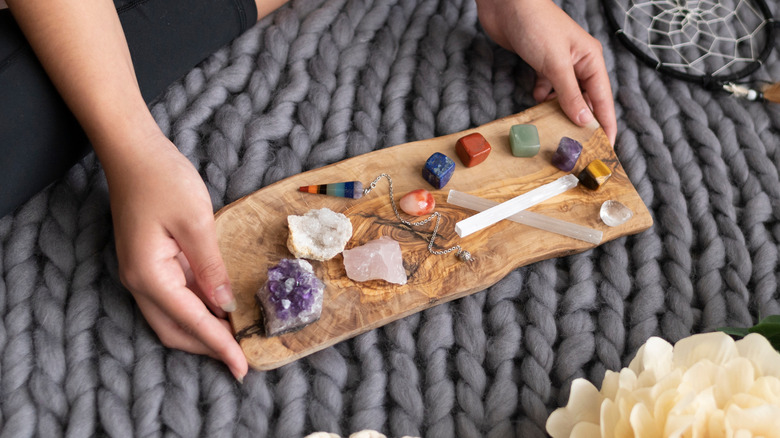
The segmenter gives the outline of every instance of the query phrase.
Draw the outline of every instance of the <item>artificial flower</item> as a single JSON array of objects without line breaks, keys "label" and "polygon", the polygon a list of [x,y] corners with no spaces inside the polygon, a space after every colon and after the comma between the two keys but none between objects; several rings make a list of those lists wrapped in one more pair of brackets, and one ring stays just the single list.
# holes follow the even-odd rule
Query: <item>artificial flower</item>
[{"label": "artificial flower", "polygon": [[690,336],[679,341],[673,346],[660,338],[652,337],[640,348],[628,367],[618,372],[607,371],[600,390],[585,379],[577,379],[572,383],[568,405],[554,411],[548,419],[546,429],[552,437],[719,437],[780,437],[780,355],[761,334],[750,334],[736,342],[725,333],[715,332]]}]

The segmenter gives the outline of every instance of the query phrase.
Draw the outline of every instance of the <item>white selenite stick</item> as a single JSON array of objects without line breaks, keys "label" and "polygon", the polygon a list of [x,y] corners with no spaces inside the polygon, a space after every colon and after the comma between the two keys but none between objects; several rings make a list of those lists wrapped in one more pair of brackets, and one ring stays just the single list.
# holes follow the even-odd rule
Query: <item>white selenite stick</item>
[{"label": "white selenite stick", "polygon": [[[528,211],[521,211],[507,218],[509,220],[525,225],[580,240],[597,245],[601,243],[603,232],[595,229],[554,218],[541,214]],[[461,207],[480,212],[500,204],[497,202],[454,190],[450,190],[447,200],[448,203]]]},{"label": "white selenite stick", "polygon": [[574,187],[578,184],[578,178],[571,174],[568,174],[554,181],[544,185],[476,214],[455,224],[455,231],[461,238],[483,229],[532,206],[542,202],[560,194]]}]

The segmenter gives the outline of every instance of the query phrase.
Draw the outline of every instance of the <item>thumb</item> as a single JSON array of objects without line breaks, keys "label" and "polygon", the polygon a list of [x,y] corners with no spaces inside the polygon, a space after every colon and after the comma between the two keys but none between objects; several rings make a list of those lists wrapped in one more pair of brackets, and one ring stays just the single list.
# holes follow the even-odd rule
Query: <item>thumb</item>
[{"label": "thumb", "polygon": [[196,283],[204,297],[226,312],[232,312],[236,310],[236,301],[233,295],[226,269],[217,244],[215,224],[212,216],[208,216],[196,225],[189,225],[177,235],[173,235],[189,263]]}]

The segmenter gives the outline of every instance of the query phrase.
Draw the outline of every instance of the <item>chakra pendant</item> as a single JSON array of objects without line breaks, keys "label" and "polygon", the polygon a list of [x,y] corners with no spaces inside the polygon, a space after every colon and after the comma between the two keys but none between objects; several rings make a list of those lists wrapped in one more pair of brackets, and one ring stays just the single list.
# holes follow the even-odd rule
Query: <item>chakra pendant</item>
[{"label": "chakra pendant", "polygon": [[323,194],[327,195],[347,198],[358,199],[362,197],[364,193],[363,184],[359,181],[353,181],[347,182],[326,184],[305,186],[300,187],[298,191],[303,192],[317,194]]}]

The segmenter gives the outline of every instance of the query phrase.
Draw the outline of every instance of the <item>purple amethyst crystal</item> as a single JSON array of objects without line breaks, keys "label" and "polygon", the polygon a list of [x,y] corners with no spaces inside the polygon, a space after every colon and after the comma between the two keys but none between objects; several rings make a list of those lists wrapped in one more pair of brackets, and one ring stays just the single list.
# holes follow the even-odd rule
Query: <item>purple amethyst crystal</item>
[{"label": "purple amethyst crystal", "polygon": [[268,270],[268,279],[264,286],[258,291],[257,296],[263,309],[266,333],[267,336],[274,336],[299,329],[319,319],[322,309],[324,285],[315,275],[312,266],[308,261],[301,259],[282,259],[279,263]]},{"label": "purple amethyst crystal", "polygon": [[559,145],[551,160],[552,164],[564,172],[570,172],[575,167],[576,163],[579,158],[582,151],[582,145],[577,141],[568,137],[562,137],[559,143]]}]

